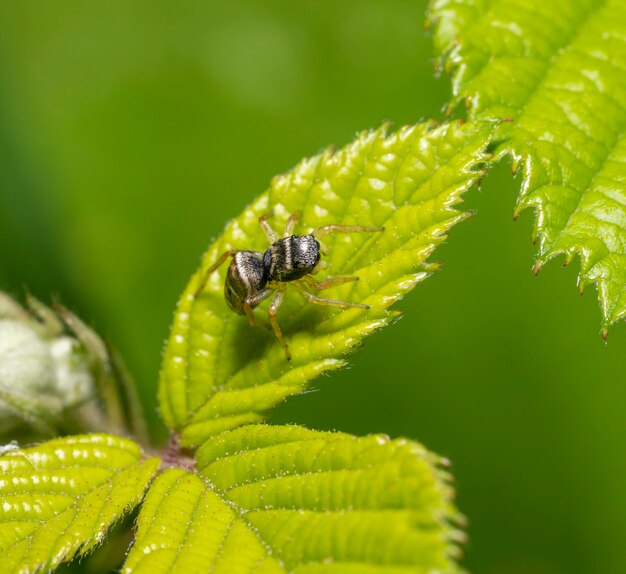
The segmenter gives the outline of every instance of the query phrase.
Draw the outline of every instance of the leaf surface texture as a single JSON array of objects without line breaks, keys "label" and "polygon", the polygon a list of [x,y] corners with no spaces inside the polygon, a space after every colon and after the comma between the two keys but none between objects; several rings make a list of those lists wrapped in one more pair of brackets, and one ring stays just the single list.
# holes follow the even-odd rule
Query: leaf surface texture
[{"label": "leaf surface texture", "polygon": [[558,254],[565,254],[566,263],[578,254],[581,262],[580,288],[596,282],[603,316],[603,329],[626,315],[626,81],[626,12],[622,0],[434,0],[429,8],[436,46],[446,66],[453,74],[453,104],[466,100],[471,118],[511,118],[512,122],[501,126],[498,136],[505,141],[501,149],[512,154],[515,167],[522,165],[523,179],[517,211],[531,206],[536,212],[535,236],[540,240],[535,271]]},{"label": "leaf surface texture", "polygon": [[[162,414],[170,427],[181,429],[184,443],[195,447],[217,433],[263,420],[265,411],[290,395],[304,391],[311,379],[346,364],[346,355],[359,346],[365,336],[390,323],[399,313],[388,309],[437,267],[427,262],[434,248],[444,240],[448,229],[468,215],[455,208],[463,193],[483,174],[484,151],[493,130],[493,123],[453,123],[445,125],[419,124],[388,134],[386,127],[360,134],[353,143],[337,151],[329,150],[303,162],[289,172],[274,179],[271,188],[228,225],[221,236],[212,244],[179,301],[161,372],[159,397]],[[369,309],[340,310],[308,304],[290,287],[277,317],[292,351],[293,361],[289,364],[271,331],[249,327],[245,318],[232,313],[224,300],[223,287],[227,264],[212,275],[202,296],[193,298],[204,271],[225,251],[231,248],[264,251],[268,245],[257,219],[271,208],[274,214],[271,224],[281,232],[289,215],[301,211],[303,215],[294,232],[300,235],[327,224],[386,226],[383,233],[336,234],[323,239],[331,254],[324,258],[329,267],[318,278],[354,274],[361,279],[321,292],[323,296],[371,305]],[[265,302],[255,312],[260,317],[268,310]]]},{"label": "leaf surface texture", "polygon": [[83,554],[101,542],[110,526],[139,503],[158,465],[155,459],[143,461],[140,449],[134,442],[109,435],[93,434],[53,440],[32,448],[8,451],[0,456],[0,552],[3,572],[30,572],[49,571],[64,561],[71,559],[76,553]]},{"label": "leaf surface texture", "polygon": [[452,491],[436,458],[417,443],[378,436],[357,437],[340,433],[317,432],[294,426],[249,425],[215,436],[198,450],[198,475],[179,469],[167,471],[154,482],[141,509],[136,542],[124,568],[125,574],[205,571],[238,574],[264,573],[327,574],[337,573],[414,574],[454,572],[455,541],[460,533],[450,524],[459,518],[451,503]]}]

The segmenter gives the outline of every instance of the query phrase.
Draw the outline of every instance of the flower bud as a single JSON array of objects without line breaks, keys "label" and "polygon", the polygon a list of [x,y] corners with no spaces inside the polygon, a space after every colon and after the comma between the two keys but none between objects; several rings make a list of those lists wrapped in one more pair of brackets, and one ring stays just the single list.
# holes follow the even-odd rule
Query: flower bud
[{"label": "flower bud", "polygon": [[39,321],[6,295],[0,293],[0,433],[5,433],[25,423],[40,432],[53,433],[57,430],[67,410],[84,403],[95,395],[95,382],[90,370],[89,359],[77,339],[63,333],[62,324],[55,317],[51,310],[45,308],[43,321]]}]

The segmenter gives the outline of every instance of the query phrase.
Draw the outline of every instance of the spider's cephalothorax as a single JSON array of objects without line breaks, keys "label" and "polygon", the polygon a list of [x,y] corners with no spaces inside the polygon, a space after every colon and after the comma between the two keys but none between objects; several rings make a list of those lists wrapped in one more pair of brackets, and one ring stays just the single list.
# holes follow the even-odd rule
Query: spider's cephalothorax
[{"label": "spider's cephalothorax", "polygon": [[353,276],[329,278],[322,281],[315,280],[312,276],[319,270],[320,256],[322,249],[318,238],[333,232],[372,232],[383,231],[384,227],[328,225],[317,229],[306,235],[293,235],[293,229],[301,214],[297,213],[289,217],[283,238],[279,238],[267,222],[267,215],[260,217],[259,222],[271,244],[269,248],[263,253],[247,250],[230,250],[222,254],[214,264],[207,269],[194,296],[200,296],[210,275],[230,257],[233,257],[227,272],[224,291],[225,299],[232,310],[242,315],[246,315],[251,326],[256,324],[252,310],[263,301],[273,294],[269,310],[269,318],[273,331],[283,346],[287,359],[291,360],[289,347],[276,320],[276,313],[283,300],[286,284],[291,282],[306,300],[315,304],[345,308],[354,307],[368,309],[368,305],[318,297],[309,292],[305,287],[321,290],[359,279]]}]

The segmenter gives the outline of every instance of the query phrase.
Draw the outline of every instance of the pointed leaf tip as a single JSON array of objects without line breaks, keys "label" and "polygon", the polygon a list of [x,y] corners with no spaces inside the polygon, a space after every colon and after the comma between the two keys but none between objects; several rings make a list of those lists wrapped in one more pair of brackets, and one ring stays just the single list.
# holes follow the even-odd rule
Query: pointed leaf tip
[{"label": "pointed leaf tip", "polygon": [[68,437],[47,442],[31,448],[11,450],[0,455],[0,492],[2,498],[0,532],[0,553],[2,557],[2,571],[7,573],[48,571],[77,554],[84,554],[102,541],[111,525],[138,504],[158,467],[158,459],[142,460],[140,447],[131,441],[108,435],[95,434]]},{"label": "pointed leaf tip", "polygon": [[533,241],[539,236],[541,257],[546,261],[561,253],[578,254],[581,258],[580,279],[597,284],[603,325],[609,326],[626,315],[626,125],[626,84],[623,80],[626,61],[626,16],[622,0],[564,2],[559,0],[513,0],[509,2],[485,2],[481,0],[432,0],[429,10],[437,56],[444,59],[446,69],[452,72],[453,103],[463,99],[474,104],[467,115],[473,120],[501,119],[502,123],[494,139],[502,142],[498,153],[512,155],[514,171],[521,165],[523,177],[518,209],[533,205],[537,220]]},{"label": "pointed leaf tip", "polygon": [[[493,123],[459,122],[439,125],[429,122],[388,132],[386,127],[359,134],[354,142],[338,150],[304,160],[290,172],[274,178],[271,188],[234,220],[210,248],[180,300],[162,366],[159,394],[161,411],[169,427],[181,430],[184,445],[195,446],[217,433],[262,420],[266,411],[290,395],[301,392],[316,375],[345,365],[346,355],[358,348],[363,338],[390,323],[394,316],[388,309],[434,269],[427,261],[432,252],[444,239],[449,228],[469,216],[454,208],[463,194],[480,176],[480,167],[487,161],[486,150],[494,129]],[[229,309],[223,297],[225,266],[210,275],[199,299],[192,296],[220,255],[232,249],[252,249],[263,253],[268,244],[257,220],[271,209],[274,214],[266,220],[275,229],[283,229],[290,215],[302,212],[292,233],[301,234],[330,225],[384,227],[384,232],[327,234],[322,240],[329,250],[322,278],[349,275],[360,279],[328,289],[328,297],[369,306],[369,309],[338,309],[307,304],[290,285],[277,318],[294,358],[290,363],[270,330],[249,328],[245,317],[239,317]],[[268,308],[263,304],[255,312],[259,321]]]}]

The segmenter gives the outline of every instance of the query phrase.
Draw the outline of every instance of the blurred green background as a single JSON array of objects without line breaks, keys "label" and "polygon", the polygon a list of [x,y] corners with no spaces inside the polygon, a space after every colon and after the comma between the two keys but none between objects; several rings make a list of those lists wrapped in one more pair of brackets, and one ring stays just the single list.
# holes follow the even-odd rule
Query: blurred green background
[{"label": "blurred green background", "polygon": [[[346,144],[358,131],[390,120],[398,125],[437,116],[449,93],[449,78],[434,79],[430,40],[423,31],[424,4],[414,0],[198,2],[0,2],[0,288],[20,295],[25,287],[47,302],[54,293],[119,347],[139,382],[155,434],[162,436],[154,399],[161,350],[177,297],[212,237],[270,182],[271,177],[329,144]],[[404,320],[369,340],[350,368],[315,383],[316,392],[289,400],[272,419],[358,433],[381,432],[415,438],[452,460],[460,507],[470,520],[464,565],[472,572],[490,574],[560,574],[626,572],[626,455],[626,382],[624,378],[625,326],[613,328],[606,346],[599,337],[599,314],[593,288],[580,299],[575,286],[577,264],[564,271],[554,262],[536,278],[532,275],[531,214],[526,212],[515,225],[511,218],[517,183],[504,164],[467,196],[476,217],[452,231],[450,241],[436,253],[444,268],[403,301]]]}]

